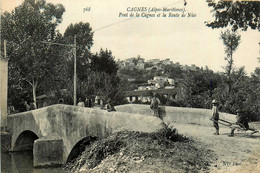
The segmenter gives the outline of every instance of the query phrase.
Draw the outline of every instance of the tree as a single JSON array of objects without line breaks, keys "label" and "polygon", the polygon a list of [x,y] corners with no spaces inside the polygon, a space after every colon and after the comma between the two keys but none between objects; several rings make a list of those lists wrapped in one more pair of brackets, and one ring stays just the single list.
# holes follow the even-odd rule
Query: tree
[{"label": "tree", "polygon": [[183,79],[180,85],[181,85],[182,89],[180,94],[179,95],[180,99],[183,103],[183,106],[193,107],[200,108],[209,108],[210,104],[211,96],[211,91],[213,91],[221,85],[222,81],[222,80],[219,75],[213,73],[213,71],[206,70],[204,71],[187,71],[187,72],[183,74]]},{"label": "tree", "polygon": [[[64,39],[64,42],[69,43],[74,43],[74,36],[76,36],[77,52],[76,51],[77,57],[77,77],[79,81],[83,81],[84,78],[86,78],[89,72],[90,65],[89,65],[91,57],[92,56],[90,52],[91,47],[93,44],[93,34],[92,29],[89,24],[89,23],[85,22],[87,23],[79,22],[81,23],[71,24],[66,28],[63,39]],[[73,51],[71,48],[70,50],[67,54],[68,60],[68,67],[70,73],[69,75],[71,80],[73,77],[73,66]]]},{"label": "tree", "polygon": [[99,53],[96,53],[96,54],[92,56],[91,61],[91,70],[93,71],[104,72],[111,75],[116,75],[118,70],[118,66],[115,61],[115,59],[112,55],[112,51],[110,49],[108,52],[107,48],[105,51],[101,48]]},{"label": "tree", "polygon": [[232,69],[233,69],[233,65],[234,61],[233,59],[233,55],[237,48],[240,42],[240,40],[241,36],[235,32],[231,32],[230,30],[226,30],[225,32],[221,32],[221,38],[225,47],[225,52],[227,56],[226,55],[225,59],[228,63],[226,67],[225,68],[226,73],[228,78],[228,82],[229,90],[231,90],[231,77],[230,77]]},{"label": "tree", "polygon": [[113,103],[116,104],[120,104],[124,98],[123,90],[122,89],[122,85],[119,78],[115,75],[110,75],[104,72],[92,71],[91,71],[88,76],[86,80],[83,81],[82,86],[83,90],[79,91],[80,96],[82,97],[89,96],[87,97],[94,96],[100,96],[105,100],[109,99],[108,98],[112,99]]},{"label": "tree", "polygon": [[[93,44],[93,34],[92,29],[89,24],[89,23],[85,22],[87,23],[79,22],[81,23],[71,24],[69,25],[65,31],[64,36],[64,37],[68,44],[69,43],[73,43],[74,41],[74,36],[77,36],[77,45],[80,49],[77,50],[81,53],[85,52],[85,51],[90,49]],[[82,56],[81,54],[78,55]]]},{"label": "tree", "polygon": [[260,2],[258,1],[234,1],[236,2],[230,1],[220,1],[216,2],[212,1],[207,5],[212,8],[212,12],[214,13],[215,19],[214,21],[206,22],[206,26],[213,28],[221,28],[229,26],[229,25],[232,26],[232,30],[236,31],[236,30],[240,28],[244,31],[246,31],[249,27],[252,29],[258,29],[260,32],[260,9],[259,11]]},{"label": "tree", "polygon": [[33,99],[36,103],[36,95],[37,87],[53,82],[54,77],[58,72],[55,66],[61,62],[61,48],[53,46],[46,46],[39,41],[54,41],[59,39],[59,34],[55,30],[57,26],[62,20],[62,16],[65,10],[61,4],[55,5],[50,3],[46,3],[45,0],[25,0],[22,4],[14,9],[11,13],[5,12],[1,17],[1,22],[2,28],[1,30],[2,40],[7,40],[8,44],[8,53],[11,77],[15,78],[18,83],[25,81],[31,85],[33,93]]}]

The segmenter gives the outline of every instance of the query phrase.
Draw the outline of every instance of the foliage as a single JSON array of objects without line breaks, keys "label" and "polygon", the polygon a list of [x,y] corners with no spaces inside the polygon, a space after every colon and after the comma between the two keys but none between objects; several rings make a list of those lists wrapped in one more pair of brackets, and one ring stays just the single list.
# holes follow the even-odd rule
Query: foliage
[{"label": "foliage", "polygon": [[[33,96],[33,100],[36,101],[36,89],[40,86],[55,86],[54,76],[59,72],[56,66],[61,63],[62,57],[60,53],[62,50],[61,48],[46,46],[39,41],[55,41],[60,39],[59,35],[55,30],[55,29],[62,19],[62,15],[65,10],[61,4],[55,5],[50,3],[46,3],[45,0],[25,0],[22,4],[14,9],[11,13],[5,12],[1,17],[1,23],[2,27],[1,32],[2,40],[7,40],[8,46],[7,48],[9,61],[9,78],[16,88],[21,88],[24,90],[28,91],[24,83],[25,81],[32,86]],[[8,92],[12,93],[13,91]]]},{"label": "foliage", "polygon": [[95,96],[100,96],[106,101],[111,98],[111,102],[115,105],[119,104],[124,101],[123,91],[121,87],[121,83],[119,78],[115,75],[110,75],[104,72],[100,72],[90,71],[90,72],[87,78],[83,81],[79,81],[78,94],[81,98],[89,97],[90,98],[94,99]]},{"label": "foliage", "polygon": [[[63,41],[68,44],[72,44],[74,43],[74,39],[76,36],[76,43],[77,47],[76,51],[77,61],[76,59],[77,73],[77,78],[81,80],[82,80],[87,77],[88,72],[89,68],[89,64],[91,57],[90,49],[93,44],[93,34],[92,29],[89,24],[89,23],[85,22],[87,23],[79,22],[81,23],[71,24],[66,28],[63,38]],[[74,50],[70,49],[67,54],[69,72],[69,76],[72,80],[74,73]]]},{"label": "foliage", "polygon": [[[81,56],[77,56],[77,94],[78,98],[83,98],[87,97],[95,100],[95,96],[101,96],[106,101],[109,97],[112,101],[112,104],[116,104],[123,103],[124,99],[122,91],[121,81],[117,76],[117,63],[116,65],[113,55],[112,57],[112,52],[107,50],[103,51],[101,48],[100,53],[92,54],[88,53]],[[67,100],[72,100],[73,92],[73,62],[68,57],[67,64],[67,74],[68,78],[67,83],[63,85],[67,90],[69,94],[70,98],[67,98]],[[79,33],[78,36],[83,35]]]},{"label": "foliage", "polygon": [[86,23],[80,22],[81,23],[71,24],[66,28],[64,35],[64,39],[65,39],[67,43],[74,43],[74,36],[76,36],[77,46],[78,46],[77,53],[81,53],[77,55],[83,56],[82,53],[88,49],[90,49],[93,44],[93,34],[92,29],[89,24],[90,23]]},{"label": "foliage", "polygon": [[165,73],[171,78],[182,78],[183,76],[183,72],[180,67],[176,66],[178,67],[175,67],[170,65],[166,65],[164,68]]},{"label": "foliage", "polygon": [[221,83],[221,78],[218,74],[214,74],[213,71],[208,70],[202,71],[203,70],[199,71],[189,71],[183,74],[184,75],[183,80],[181,83],[181,86],[183,89],[179,95],[179,100],[183,100],[182,101],[186,108],[187,107],[205,108],[209,108],[210,104],[209,103],[211,99],[211,95],[213,90],[218,87],[219,83]]},{"label": "foliage", "polygon": [[260,13],[259,9],[260,3],[259,1],[234,1],[236,2],[230,1],[222,1],[214,2],[215,1],[208,3],[209,8],[213,8],[212,11],[214,13],[215,19],[214,21],[206,22],[206,26],[213,28],[221,28],[229,26],[229,25],[232,26],[232,30],[236,31],[236,30],[240,28],[245,31],[250,27],[252,29],[258,29],[260,32]]},{"label": "foliage", "polygon": [[233,67],[234,60],[233,59],[233,55],[237,48],[240,42],[240,40],[241,36],[235,32],[231,32],[230,30],[226,30],[225,32],[221,32],[221,38],[225,47],[225,52],[227,56],[226,55],[225,59],[228,63],[226,67],[225,68],[226,74],[228,78],[228,81],[227,81],[229,88],[229,90],[230,92],[232,83],[231,78],[231,74]]},{"label": "foliage", "polygon": [[108,51],[107,48],[105,51],[101,48],[99,53],[97,53],[91,57],[91,62],[90,67],[92,71],[102,72],[102,71],[108,74],[115,75],[117,74],[118,68],[118,67],[113,56],[112,55],[112,51]]}]

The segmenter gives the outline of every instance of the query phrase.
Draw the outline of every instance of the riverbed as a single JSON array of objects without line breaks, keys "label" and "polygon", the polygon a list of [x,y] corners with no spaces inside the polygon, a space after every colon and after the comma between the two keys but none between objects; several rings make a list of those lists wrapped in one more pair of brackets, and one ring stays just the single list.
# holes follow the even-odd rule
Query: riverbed
[{"label": "riverbed", "polygon": [[1,153],[1,172],[4,173],[64,173],[69,172],[64,169],[65,168],[60,167],[52,168],[34,168],[33,165],[33,152],[31,151],[24,151],[20,152],[17,152]]}]

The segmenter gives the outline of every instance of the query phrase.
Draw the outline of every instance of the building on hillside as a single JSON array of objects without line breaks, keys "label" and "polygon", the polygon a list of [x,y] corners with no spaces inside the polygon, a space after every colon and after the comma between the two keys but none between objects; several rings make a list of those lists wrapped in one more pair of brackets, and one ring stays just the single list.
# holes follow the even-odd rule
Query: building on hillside
[{"label": "building on hillside", "polygon": [[199,66],[198,68],[195,64],[192,64],[190,68],[190,70],[194,71],[198,71],[199,70]]},{"label": "building on hillside", "polygon": [[149,85],[153,84],[151,85],[155,85],[156,81],[154,80],[148,80],[147,82]]},{"label": "building on hillside", "polygon": [[179,62],[177,62],[171,65],[174,67],[181,67],[180,63]]},{"label": "building on hillside", "polygon": [[138,90],[146,90],[146,87],[144,86],[140,86],[139,85]]},{"label": "building on hillside", "polygon": [[138,60],[136,65],[137,69],[143,70],[145,65],[144,60],[142,59],[140,59]]},{"label": "building on hillside", "polygon": [[161,61],[162,64],[167,65],[171,65],[172,63],[172,61],[168,58],[166,59]]},{"label": "building on hillside", "polygon": [[151,90],[147,90],[129,91],[125,91],[124,94],[129,103],[132,103],[138,101],[145,103],[146,102],[150,102],[152,97],[152,93],[155,93],[159,95],[164,96],[168,99],[171,100],[176,100],[180,89],[179,88],[175,88],[173,89],[163,89]]},{"label": "building on hillside", "polygon": [[147,85],[146,90],[155,90],[160,89],[158,87],[154,86],[148,86]]},{"label": "building on hillside", "polygon": [[160,63],[160,59],[150,59],[152,60],[148,60],[147,63],[150,64],[155,65]]},{"label": "building on hillside", "polygon": [[171,78],[167,78],[169,79],[167,80],[170,86],[171,85],[175,85],[175,80]]},{"label": "building on hillside", "polygon": [[165,89],[174,89],[176,87],[174,86],[165,86]]},{"label": "building on hillside", "polygon": [[186,66],[181,66],[181,69],[185,71],[188,71],[189,70],[189,66],[185,65]]},{"label": "building on hillside", "polygon": [[127,79],[129,82],[133,82],[137,80],[134,78],[129,78]]},{"label": "building on hillside", "polygon": [[155,70],[157,70],[157,67],[155,66],[150,66],[152,67],[148,67],[144,70],[150,71],[154,69]]},{"label": "building on hillside", "polygon": [[155,87],[159,88],[163,88],[164,86],[164,81],[158,81],[155,83]]},{"label": "building on hillside", "polygon": [[166,82],[168,79],[168,77],[160,76],[154,76],[154,79],[152,80],[157,81],[161,81]]},{"label": "building on hillside", "polygon": [[133,63],[134,61],[134,57],[126,59],[125,58],[125,62],[128,63]]}]

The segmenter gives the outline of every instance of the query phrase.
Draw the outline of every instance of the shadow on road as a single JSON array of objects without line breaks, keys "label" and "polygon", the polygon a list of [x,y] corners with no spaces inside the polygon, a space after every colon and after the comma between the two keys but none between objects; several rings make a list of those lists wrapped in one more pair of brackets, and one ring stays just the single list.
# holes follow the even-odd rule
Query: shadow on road
[{"label": "shadow on road", "polygon": [[[233,138],[245,138],[256,139],[260,139],[260,135],[256,134],[250,135],[252,134],[247,133],[249,134],[245,133],[235,133]],[[223,133],[219,135],[229,136],[231,134],[229,133]]]}]

